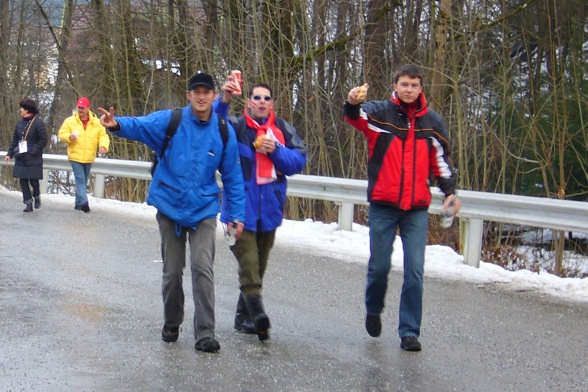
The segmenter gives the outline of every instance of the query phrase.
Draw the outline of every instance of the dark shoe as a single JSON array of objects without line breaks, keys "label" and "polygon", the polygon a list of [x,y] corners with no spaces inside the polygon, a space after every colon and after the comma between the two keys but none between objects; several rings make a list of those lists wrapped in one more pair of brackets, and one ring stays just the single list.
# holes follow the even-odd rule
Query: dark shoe
[{"label": "dark shoe", "polygon": [[246,303],[242,294],[239,294],[239,298],[237,306],[236,314],[234,322],[234,328],[239,331],[248,334],[255,334],[256,330],[252,319],[247,308]]},{"label": "dark shoe", "polygon": [[41,200],[40,196],[36,196],[38,197],[35,197],[34,208],[36,209],[40,209],[41,207]]},{"label": "dark shoe", "polygon": [[267,330],[266,330],[260,334],[259,332],[258,335],[258,339],[263,342],[269,340],[270,340],[270,332],[268,328]]},{"label": "dark shoe", "polygon": [[90,212],[89,204],[87,203],[84,204],[80,206],[81,210],[85,212],[86,213]]},{"label": "dark shoe", "polygon": [[215,339],[210,337],[206,337],[196,342],[195,347],[196,350],[204,352],[212,353],[216,352],[220,350],[220,346],[219,342]]},{"label": "dark shoe", "polygon": [[175,342],[178,340],[179,334],[179,327],[174,327],[168,328],[164,325],[163,329],[162,330],[162,340],[165,342]]},{"label": "dark shoe", "polygon": [[381,324],[381,320],[379,315],[375,316],[367,314],[365,326],[367,331],[370,336],[375,337],[379,337],[381,333],[382,326]]},{"label": "dark shoe", "polygon": [[421,351],[421,345],[416,336],[405,336],[405,337],[401,337],[401,342],[400,346],[402,350],[409,351]]},{"label": "dark shoe", "polygon": [[32,212],[33,210],[33,205],[32,203],[28,203],[23,211],[24,212]]},{"label": "dark shoe", "polygon": [[269,335],[268,330],[271,326],[269,317],[267,315],[264,310],[262,299],[259,295],[250,295],[246,300],[247,307],[251,316],[253,320],[254,325],[260,341],[264,341],[269,339]]},{"label": "dark shoe", "polygon": [[77,205],[77,203],[74,207],[74,210],[80,210],[80,211],[82,210],[81,205]]}]

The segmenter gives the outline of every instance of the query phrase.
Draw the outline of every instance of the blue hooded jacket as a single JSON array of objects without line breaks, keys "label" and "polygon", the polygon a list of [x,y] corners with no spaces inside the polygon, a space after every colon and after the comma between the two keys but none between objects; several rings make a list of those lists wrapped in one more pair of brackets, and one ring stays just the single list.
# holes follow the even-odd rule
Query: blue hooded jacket
[{"label": "blue hooded jacket", "polygon": [[152,205],[163,214],[181,226],[194,229],[201,220],[216,217],[220,207],[220,188],[216,180],[216,169],[221,173],[224,189],[229,220],[245,221],[245,201],[243,177],[240,165],[236,136],[233,128],[228,123],[229,137],[225,147],[219,130],[218,117],[214,113],[208,121],[201,121],[191,112],[191,104],[182,109],[182,118],[175,134],[170,140],[162,158],[161,151],[164,141],[167,127],[171,118],[172,110],[158,111],[142,117],[114,117],[120,127],[117,136],[143,142],[160,156],[160,161],[154,174],[147,199],[147,204]]}]

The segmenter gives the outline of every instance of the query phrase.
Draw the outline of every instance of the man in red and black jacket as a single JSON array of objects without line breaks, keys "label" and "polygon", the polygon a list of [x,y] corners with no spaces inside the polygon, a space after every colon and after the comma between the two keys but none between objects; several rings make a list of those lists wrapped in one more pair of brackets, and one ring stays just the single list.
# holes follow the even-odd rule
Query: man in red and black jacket
[{"label": "man in red and black jacket", "polygon": [[368,188],[370,240],[370,257],[368,266],[366,296],[366,330],[373,338],[381,334],[381,314],[387,289],[394,239],[399,228],[404,254],[404,279],[400,303],[398,332],[401,339],[401,348],[407,351],[421,351],[419,340],[422,310],[424,259],[428,228],[428,208],[431,202],[429,178],[434,177],[446,197],[444,204],[445,210],[452,203],[454,214],[459,211],[461,204],[455,193],[455,182],[452,175],[447,132],[440,116],[427,106],[427,102],[423,93],[422,78],[419,68],[413,65],[403,65],[396,73],[393,85],[394,91],[390,100],[363,102],[368,85],[352,88],[344,105],[345,120],[366,135],[369,149],[368,178]]}]

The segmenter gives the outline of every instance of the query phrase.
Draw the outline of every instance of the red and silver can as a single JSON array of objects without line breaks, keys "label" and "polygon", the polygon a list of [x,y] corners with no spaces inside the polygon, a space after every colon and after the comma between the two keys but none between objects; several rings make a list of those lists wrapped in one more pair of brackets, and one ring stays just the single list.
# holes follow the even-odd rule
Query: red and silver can
[{"label": "red and silver can", "polygon": [[242,87],[243,83],[242,74],[240,70],[231,70],[230,74],[235,82],[236,82],[237,88],[233,93],[235,95],[242,95]]}]

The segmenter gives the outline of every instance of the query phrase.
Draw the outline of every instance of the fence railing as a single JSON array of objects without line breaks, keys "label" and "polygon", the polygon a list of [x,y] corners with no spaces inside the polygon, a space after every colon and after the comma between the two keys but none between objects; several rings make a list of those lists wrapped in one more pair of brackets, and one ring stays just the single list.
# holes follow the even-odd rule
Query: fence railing
[{"label": "fence railing", "polygon": [[[568,231],[588,233],[588,203],[583,202],[472,191],[458,191],[462,202],[462,207],[458,217],[464,228],[464,259],[467,264],[478,267],[480,262],[484,221],[489,221]],[[288,195],[303,198],[331,201],[339,206],[338,222],[340,230],[352,230],[354,205],[367,205],[366,197],[367,181],[361,180],[305,175],[294,175],[289,178]],[[97,158],[92,167],[92,172],[95,176],[94,183],[94,197],[104,198],[104,188],[105,176],[122,177],[147,180],[151,179],[149,162]],[[66,155],[44,154],[44,179],[41,184],[42,192],[46,192],[47,188],[48,170],[72,171]],[[436,188],[431,188],[434,200],[428,210],[432,214],[442,213],[443,194]],[[0,165],[13,165],[14,160],[8,163],[4,161],[5,152],[0,152]]]}]

